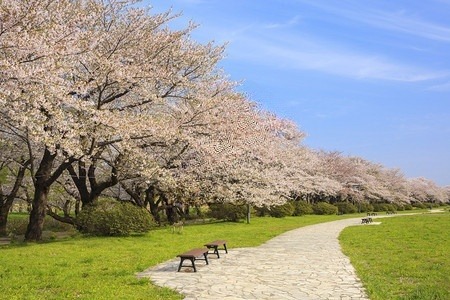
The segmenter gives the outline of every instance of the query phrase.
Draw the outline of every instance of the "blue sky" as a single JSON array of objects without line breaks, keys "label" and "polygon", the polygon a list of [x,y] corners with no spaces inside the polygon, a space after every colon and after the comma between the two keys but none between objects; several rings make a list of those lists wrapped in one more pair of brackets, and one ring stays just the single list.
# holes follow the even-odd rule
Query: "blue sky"
[{"label": "blue sky", "polygon": [[165,0],[143,2],[153,7],[153,12],[161,12],[172,8],[175,13],[181,12],[182,16],[173,22],[173,26],[186,26],[190,19],[199,25],[192,37],[200,42],[215,41],[219,44],[228,43],[226,57],[220,64],[233,80],[244,80],[241,89],[264,108],[296,122],[307,135],[304,144],[314,149],[337,150],[346,155],[359,156],[390,168],[400,168],[407,177],[427,177],[442,186],[450,184],[450,0],[407,1],[365,0],[322,1],[318,0]]}]

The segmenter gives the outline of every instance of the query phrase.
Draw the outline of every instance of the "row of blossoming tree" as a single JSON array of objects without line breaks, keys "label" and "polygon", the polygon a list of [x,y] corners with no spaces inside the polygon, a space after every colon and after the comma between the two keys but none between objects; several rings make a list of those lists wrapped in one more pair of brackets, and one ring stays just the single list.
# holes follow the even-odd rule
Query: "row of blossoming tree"
[{"label": "row of blossoming tree", "polygon": [[[41,239],[44,218],[47,213],[66,222],[74,222],[72,214],[95,203],[101,195],[112,195],[146,208],[156,216],[159,208],[179,203],[192,206],[210,202],[244,203],[259,206],[280,204],[289,199],[341,201],[381,201],[396,202],[427,201],[448,202],[448,191],[425,179],[406,180],[399,170],[388,169],[360,158],[346,157],[338,153],[317,152],[300,145],[304,134],[293,123],[262,110],[238,90],[217,65],[224,55],[224,47],[213,43],[200,44],[190,39],[194,24],[182,30],[169,29],[169,23],[176,16],[171,13],[151,14],[149,10],[135,7],[136,1],[64,0],[2,0],[0,4],[0,183],[0,234],[4,234],[8,213],[14,200],[21,197],[29,198],[31,208],[26,237],[29,241]],[[50,195],[57,190],[65,195],[61,206],[64,216],[53,209],[60,202]],[[69,209],[71,198],[76,206]]]}]

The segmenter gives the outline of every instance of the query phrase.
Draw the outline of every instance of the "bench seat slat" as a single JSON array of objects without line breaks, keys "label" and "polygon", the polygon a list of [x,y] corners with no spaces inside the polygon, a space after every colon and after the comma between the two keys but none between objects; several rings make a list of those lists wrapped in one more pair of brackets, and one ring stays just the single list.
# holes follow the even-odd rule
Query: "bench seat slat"
[{"label": "bench seat slat", "polygon": [[[214,241],[203,245],[209,249],[213,249],[213,253],[212,251],[211,254],[216,254],[218,259],[219,257],[220,259],[219,250],[225,250],[226,253],[228,253],[226,243],[228,242],[225,240],[216,240]],[[219,248],[219,246],[223,246],[223,248]]]},{"label": "bench seat slat", "polygon": [[[194,272],[197,272],[195,264],[196,259],[197,260],[205,260],[206,264],[209,264],[208,261],[207,257],[209,249],[207,248],[196,248],[198,249],[193,249],[187,252],[177,255],[177,257],[180,257],[180,263],[178,268],[178,272],[180,271],[182,267],[192,267],[194,270]],[[191,265],[183,265],[184,260],[187,260],[191,261]]]},{"label": "bench seat slat", "polygon": [[193,249],[189,251],[178,255],[177,257],[183,257],[187,258],[191,257],[195,258],[204,255],[205,252],[208,252],[208,249],[206,248],[200,248],[196,249]]}]

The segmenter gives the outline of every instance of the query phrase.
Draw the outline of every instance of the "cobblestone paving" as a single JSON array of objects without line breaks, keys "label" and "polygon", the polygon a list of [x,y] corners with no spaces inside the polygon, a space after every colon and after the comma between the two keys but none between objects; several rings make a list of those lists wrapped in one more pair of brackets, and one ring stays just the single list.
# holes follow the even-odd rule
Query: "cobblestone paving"
[{"label": "cobblestone paving", "polygon": [[348,226],[360,224],[361,219],[348,219],[332,222],[309,226],[290,231],[274,238],[260,246],[249,248],[232,248],[218,259],[213,255],[209,256],[210,265],[205,265],[204,260],[196,263],[198,272],[194,273],[190,268],[183,268],[181,272],[177,272],[179,259],[175,259],[156,266],[136,275],[140,277],[149,277],[154,284],[171,288],[185,295],[185,300],[232,299],[333,299],[345,300],[368,299],[360,281],[357,277],[354,269],[349,260],[342,252],[337,238],[342,229]]}]

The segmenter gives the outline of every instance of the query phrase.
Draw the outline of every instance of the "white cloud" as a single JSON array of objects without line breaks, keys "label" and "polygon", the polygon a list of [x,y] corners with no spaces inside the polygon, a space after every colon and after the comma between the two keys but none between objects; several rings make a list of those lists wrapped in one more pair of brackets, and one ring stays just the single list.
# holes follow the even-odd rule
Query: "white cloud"
[{"label": "white cloud", "polygon": [[[404,10],[394,12],[367,8],[367,1],[361,2],[348,1],[330,2],[324,3],[324,2],[305,0],[296,0],[299,2],[305,3],[342,17],[370,25],[375,27],[398,32],[401,32],[420,37],[439,41],[450,42],[450,27],[444,26],[430,21],[424,20],[414,15],[410,15]],[[336,5],[330,4],[327,3],[333,3]]]},{"label": "white cloud", "polygon": [[300,19],[300,16],[296,16],[284,22],[275,23],[271,23],[264,26],[264,28],[271,29],[284,28],[294,26],[299,23]]},{"label": "white cloud", "polygon": [[446,83],[435,85],[428,88],[427,90],[432,91],[443,92],[450,91],[450,82],[446,82]]},{"label": "white cloud", "polygon": [[354,52],[338,45],[323,42],[309,38],[295,36],[287,34],[279,35],[274,39],[273,37],[265,37],[252,32],[240,37],[239,40],[231,44],[230,49],[231,53],[230,58],[235,58],[253,62],[259,64],[268,65],[275,68],[313,70],[326,73],[358,79],[376,79],[409,82],[414,82],[430,80],[443,77],[448,74],[444,72],[429,70],[419,67],[392,60],[383,56]]}]

